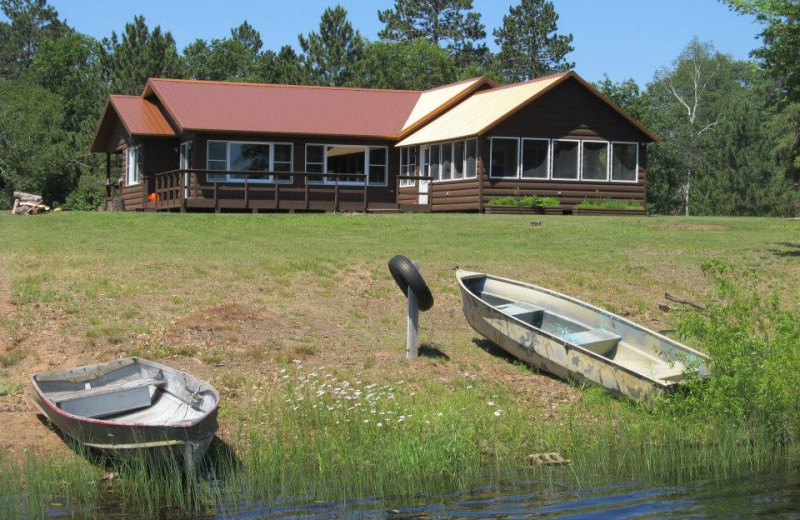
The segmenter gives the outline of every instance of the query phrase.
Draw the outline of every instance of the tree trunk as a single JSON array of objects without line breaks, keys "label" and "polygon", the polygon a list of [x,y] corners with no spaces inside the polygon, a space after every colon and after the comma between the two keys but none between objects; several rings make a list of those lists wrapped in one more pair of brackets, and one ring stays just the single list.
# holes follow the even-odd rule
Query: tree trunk
[{"label": "tree trunk", "polygon": [[687,179],[684,192],[685,216],[690,216],[689,204],[690,200],[690,196],[691,178],[692,173],[690,169],[687,173]]},{"label": "tree trunk", "polygon": [[19,191],[14,191],[13,196],[14,198],[24,202],[34,202],[39,203],[42,201],[42,197],[38,195],[28,193]]}]

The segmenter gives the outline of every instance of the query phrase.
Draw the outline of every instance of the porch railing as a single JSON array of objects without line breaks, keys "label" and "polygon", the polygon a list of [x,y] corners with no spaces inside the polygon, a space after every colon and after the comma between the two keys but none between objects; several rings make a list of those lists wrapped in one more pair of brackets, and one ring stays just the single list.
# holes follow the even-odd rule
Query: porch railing
[{"label": "porch railing", "polygon": [[[432,210],[432,195],[430,191],[431,187],[432,176],[399,175],[396,178],[396,191],[398,203],[400,203],[401,188],[403,191],[403,195],[411,195],[417,202],[420,195],[427,195],[427,201],[428,211]],[[401,186],[401,180],[412,180],[416,182],[411,186]],[[427,191],[423,192],[421,189],[421,181],[428,181]]]},{"label": "porch railing", "polygon": [[[343,195],[355,195],[356,200],[366,212],[369,201],[367,174],[299,172],[264,172],[193,169],[180,169],[155,174],[153,178],[154,186],[146,186],[147,207],[155,209],[186,209],[188,201],[192,199],[213,200],[213,208],[219,211],[222,201],[229,200],[225,195],[233,194],[243,197],[243,206],[248,209],[252,200],[273,200],[275,209],[280,209],[281,194],[302,193],[302,199],[297,198],[293,200],[302,200],[303,209],[310,210],[316,194],[332,194],[334,211],[339,211]],[[236,175],[237,181],[215,179],[208,182],[200,182],[200,178],[209,175]]]}]

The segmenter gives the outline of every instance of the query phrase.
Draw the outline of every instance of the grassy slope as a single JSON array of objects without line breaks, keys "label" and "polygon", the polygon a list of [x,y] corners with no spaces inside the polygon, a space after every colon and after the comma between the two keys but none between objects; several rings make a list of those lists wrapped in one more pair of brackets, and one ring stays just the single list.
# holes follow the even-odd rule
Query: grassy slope
[{"label": "grassy slope", "polygon": [[[458,266],[533,282],[625,314],[654,329],[670,328],[669,317],[656,308],[665,291],[701,302],[710,287],[698,269],[702,259],[717,258],[754,268],[766,291],[781,293],[787,302],[800,292],[798,222],[772,219],[541,217],[542,226],[529,226],[531,217],[467,215],[182,215],[75,213],[29,218],[0,218],[0,384],[16,385],[30,372],[136,354],[159,359],[202,376],[218,386],[227,402],[221,416],[223,437],[234,441],[253,431],[273,433],[280,442],[259,440],[266,467],[287,468],[280,452],[325,454],[326,464],[308,459],[285,471],[281,482],[316,472],[322,480],[341,472],[364,473],[360,463],[372,464],[380,482],[356,482],[338,495],[403,488],[412,482],[390,484],[383,481],[412,467],[420,478],[435,478],[437,462],[451,473],[475,463],[485,465],[487,453],[519,460],[532,451],[566,450],[572,458],[580,438],[581,447],[594,438],[578,431],[568,440],[562,433],[589,408],[603,410],[597,417],[612,424],[635,412],[598,394],[581,397],[579,390],[506,360],[473,333],[462,317],[452,269]],[[417,415],[413,436],[435,439],[463,438],[453,446],[410,445],[402,429],[389,436],[343,423],[378,419],[369,415],[319,415],[320,410],[295,400],[310,384],[304,375],[315,371],[354,384],[390,383],[403,411]],[[404,361],[404,300],[388,274],[386,260],[399,252],[419,260],[437,302],[422,318],[421,338],[437,355],[410,363]],[[3,398],[24,426],[45,434],[44,426],[29,421],[18,395]],[[9,430],[0,441],[13,449],[47,440]],[[645,426],[632,435],[650,436]],[[345,455],[359,445],[358,458]],[[291,366],[288,380],[279,370]],[[302,360],[301,370],[290,361]]]}]

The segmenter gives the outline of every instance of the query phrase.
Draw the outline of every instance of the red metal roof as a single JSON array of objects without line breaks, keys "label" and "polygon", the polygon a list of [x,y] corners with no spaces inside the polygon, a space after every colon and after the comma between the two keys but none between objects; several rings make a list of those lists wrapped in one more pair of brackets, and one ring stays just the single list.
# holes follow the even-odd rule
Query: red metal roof
[{"label": "red metal roof", "polygon": [[109,102],[114,108],[126,129],[130,135],[155,136],[175,136],[175,132],[165,118],[158,107],[150,101],[137,96],[112,95]]},{"label": "red metal roof", "polygon": [[418,91],[384,90],[353,88],[279,85],[163,79],[150,79],[142,95],[145,98],[155,94],[181,130],[225,132],[277,133],[315,135],[332,135],[393,138],[400,135],[410,114],[422,93]]}]

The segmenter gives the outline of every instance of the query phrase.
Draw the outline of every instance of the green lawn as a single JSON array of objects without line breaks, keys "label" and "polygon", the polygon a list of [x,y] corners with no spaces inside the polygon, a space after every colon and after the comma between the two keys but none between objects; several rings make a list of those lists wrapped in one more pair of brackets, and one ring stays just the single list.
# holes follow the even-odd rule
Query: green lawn
[{"label": "green lawn", "polygon": [[[15,449],[49,442],[58,456],[60,441],[24,411],[19,387],[32,372],[135,355],[163,361],[208,379],[221,391],[225,403],[220,415],[222,437],[248,453],[265,453],[262,466],[277,469],[282,485],[303,475],[321,482],[343,472],[362,476],[331,494],[341,497],[373,493],[416,493],[412,482],[465,470],[486,472],[486,465],[523,461],[532,452],[563,451],[589,472],[613,472],[613,468],[596,469],[599,459],[583,460],[575,450],[595,442],[586,430],[572,430],[577,417],[608,423],[612,438],[622,417],[633,425],[632,442],[651,437],[649,419],[634,407],[553,379],[503,357],[470,329],[462,315],[453,270],[456,266],[527,281],[563,292],[623,314],[655,330],[672,329],[676,318],[659,310],[665,292],[700,302],[705,302],[712,287],[699,268],[704,259],[719,259],[750,270],[764,292],[781,294],[786,305],[795,305],[800,288],[800,221],[769,219],[642,217],[551,217],[423,214],[401,215],[322,214],[270,215],[64,213],[25,218],[0,217],[0,385],[0,404],[19,405],[20,428],[34,429],[42,438],[10,429],[0,440]],[[346,415],[323,397],[297,400],[310,386],[311,372],[364,388],[371,384],[385,386],[382,396],[396,399],[398,409],[363,403],[385,414],[411,414],[401,430],[368,430],[379,416]],[[436,299],[433,309],[421,316],[421,339],[432,355],[405,362],[405,301],[390,276],[385,262],[396,253],[417,259]],[[296,453],[298,462],[287,466],[285,453]],[[363,427],[343,426],[347,419],[360,420]],[[408,443],[411,432],[425,444]],[[612,465],[627,468],[620,457]]]}]

